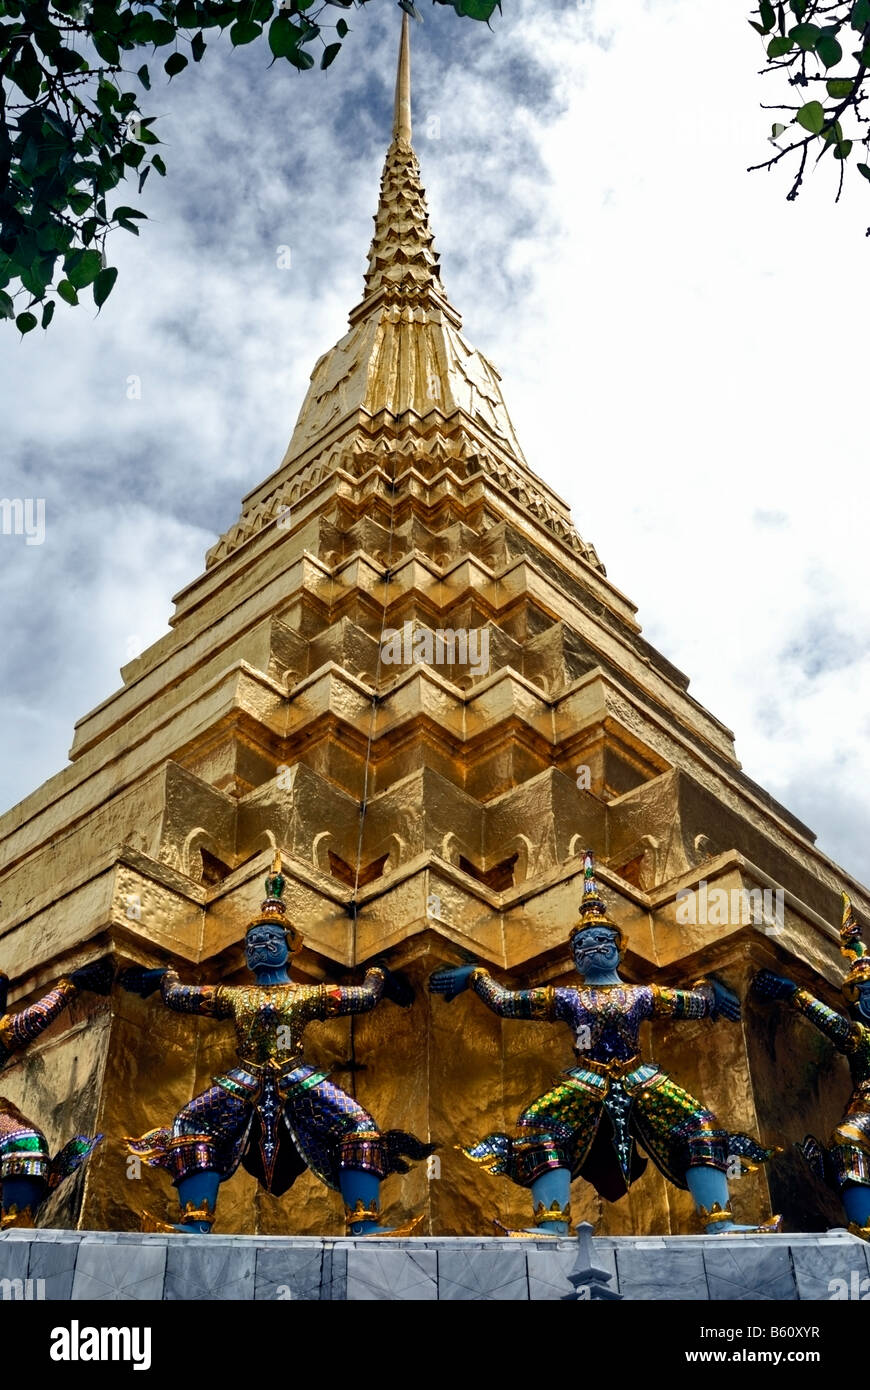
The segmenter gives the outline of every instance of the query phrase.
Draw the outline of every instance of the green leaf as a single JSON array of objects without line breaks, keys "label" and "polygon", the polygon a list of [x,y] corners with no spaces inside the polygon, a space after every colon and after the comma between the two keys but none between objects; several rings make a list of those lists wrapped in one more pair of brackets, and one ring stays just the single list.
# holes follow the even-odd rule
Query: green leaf
[{"label": "green leaf", "polygon": [[792,11],[799,20],[802,19],[808,6],[809,0],[789,0],[790,7]]},{"label": "green leaf", "polygon": [[820,134],[825,121],[824,109],[821,103],[817,101],[811,101],[803,106],[797,113],[796,120],[803,128],[813,134]]},{"label": "green leaf", "polygon": [[776,139],[787,129],[786,125],[779,123],[774,123],[771,128],[771,132],[772,138]]},{"label": "green leaf", "polygon": [[47,329],[53,317],[56,305],[56,301],[50,300],[43,307],[41,325],[43,329]]},{"label": "green leaf", "polygon": [[[499,5],[499,0],[454,0],[454,7],[458,14],[482,21],[488,22],[495,10]],[[416,18],[421,18],[418,14]]]},{"label": "green leaf", "polygon": [[86,59],[79,53],[65,46],[60,46],[53,55],[55,64],[62,72],[67,73],[83,70],[89,70],[89,65]]},{"label": "green leaf", "polygon": [[36,265],[21,266],[19,274],[22,283],[35,300],[41,300],[44,296],[47,282],[40,273]]},{"label": "green leaf", "polygon": [[70,281],[66,279],[62,279],[57,286],[57,294],[67,303],[74,306],[78,304],[78,296],[75,288]]},{"label": "green leaf", "polygon": [[126,207],[118,207],[113,214],[114,219],[120,227],[135,235],[139,236],[139,230],[133,219],[140,220],[147,219],[145,214],[134,209]]},{"label": "green leaf", "polygon": [[151,161],[151,164],[161,176],[166,176],[166,167],[164,161],[158,154],[154,154]]},{"label": "green leaf", "polygon": [[147,65],[143,65],[137,70],[137,75],[142,83],[146,90],[150,90],[150,75]]},{"label": "green leaf", "polygon": [[341,17],[337,22],[336,27],[336,31],[339,37],[343,39],[349,31],[349,27],[346,21]]},{"label": "green leaf", "polygon": [[799,25],[790,30],[789,34],[803,51],[810,51],[814,49],[821,34],[821,29],[816,25],[807,23]]},{"label": "green leaf", "polygon": [[[4,291],[0,290],[0,318],[14,318],[14,306],[12,298]],[[860,168],[867,166],[858,166]]]},{"label": "green leaf", "polygon": [[772,5],[769,0],[760,0],[759,9],[759,17],[764,28],[763,32],[767,33],[773,29],[775,22],[775,13]]},{"label": "green leaf", "polygon": [[245,19],[239,19],[232,26],[230,30],[230,39],[233,46],[241,46],[251,42],[258,37],[262,30],[261,25],[253,20]]},{"label": "green leaf", "polygon": [[271,23],[268,33],[268,40],[271,51],[275,58],[289,57],[296,49],[304,36],[303,30],[292,23],[287,13],[280,13]]},{"label": "green leaf", "polygon": [[103,81],[99,81],[98,86],[96,100],[97,107],[104,116],[111,118],[114,111],[116,97],[119,95],[117,89],[111,84]]},{"label": "green leaf", "polygon": [[174,52],[166,61],[164,65],[164,69],[170,79],[182,71],[188,66],[188,60],[186,56],[179,52]]},{"label": "green leaf", "polygon": [[146,9],[134,15],[128,29],[128,38],[136,44],[144,44],[152,41],[152,32],[156,21],[154,16]]},{"label": "green leaf", "polygon": [[37,319],[31,312],[23,312],[18,315],[16,319],[16,323],[22,335],[31,331],[37,326]]},{"label": "green leaf", "polygon": [[866,179],[870,180],[870,166],[863,163],[858,163],[856,166],[859,171]]},{"label": "green leaf", "polygon": [[851,13],[851,24],[852,28],[859,31],[863,30],[870,20],[870,0],[856,0]]},{"label": "green leaf", "polygon": [[60,43],[61,39],[60,30],[49,22],[44,22],[40,16],[39,21],[34,17],[34,39],[43,53],[50,57]]},{"label": "green leaf", "polygon": [[68,137],[71,133],[71,128],[68,123],[54,112],[48,109],[43,109],[42,112],[43,119],[55,132],[64,137]]},{"label": "green leaf", "polygon": [[829,79],[826,83],[826,90],[829,96],[834,99],[842,99],[850,96],[855,85],[852,81],[844,79]]},{"label": "green leaf", "polygon": [[120,58],[120,54],[117,42],[107,33],[98,30],[91,35],[94,46],[98,54],[104,61],[113,66],[118,65]]},{"label": "green leaf", "polygon": [[95,280],[102,267],[102,259],[100,253],[95,250],[83,250],[65,258],[64,267],[68,281],[76,289],[84,288]]},{"label": "green leaf", "polygon": [[315,62],[314,58],[311,54],[299,49],[288,54],[286,59],[294,66],[301,71],[307,70],[313,67]]},{"label": "green leaf", "polygon": [[321,69],[325,69],[329,67],[336,57],[341,48],[341,43],[334,43],[326,46],[321,59]]},{"label": "green leaf", "polygon": [[816,44],[816,52],[826,69],[836,66],[841,61],[843,54],[841,46],[836,39],[828,35],[821,35]]},{"label": "green leaf", "polygon": [[857,56],[861,64],[865,66],[870,66],[870,44],[865,44]]},{"label": "green leaf", "polygon": [[272,0],[253,0],[250,9],[250,17],[262,25],[266,23],[271,17],[274,6]]},{"label": "green leaf", "polygon": [[772,59],[782,57],[794,47],[794,41],[791,37],[779,36],[772,39],[767,48],[767,56]]},{"label": "green leaf", "polygon": [[101,270],[94,283],[93,292],[94,301],[99,309],[112,291],[117,278],[118,272],[116,267],[108,267]]},{"label": "green leaf", "polygon": [[161,46],[175,41],[177,32],[176,25],[164,19],[158,19],[153,21],[147,41],[152,43],[156,46]]},{"label": "green leaf", "polygon": [[853,141],[846,139],[837,144],[833,151],[835,159],[842,160],[847,158],[853,146]]},{"label": "green leaf", "polygon": [[19,58],[12,69],[12,76],[14,81],[31,101],[35,100],[39,93],[41,82],[41,74],[37,58],[31,45],[27,42],[21,50]]},{"label": "green leaf", "polygon": [[200,61],[206,49],[206,44],[201,30],[192,38],[191,45],[192,55],[196,63]]}]

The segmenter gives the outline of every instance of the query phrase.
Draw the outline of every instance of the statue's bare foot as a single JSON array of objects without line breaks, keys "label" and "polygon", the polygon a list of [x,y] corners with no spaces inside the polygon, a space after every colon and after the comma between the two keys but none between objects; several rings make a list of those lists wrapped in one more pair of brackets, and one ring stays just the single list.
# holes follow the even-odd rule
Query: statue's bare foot
[{"label": "statue's bare foot", "polygon": [[719,1221],[705,1227],[705,1234],[714,1235],[740,1233],[776,1233],[781,1229],[782,1221],[782,1215],[774,1215],[768,1221],[755,1225],[745,1225],[727,1221]]}]

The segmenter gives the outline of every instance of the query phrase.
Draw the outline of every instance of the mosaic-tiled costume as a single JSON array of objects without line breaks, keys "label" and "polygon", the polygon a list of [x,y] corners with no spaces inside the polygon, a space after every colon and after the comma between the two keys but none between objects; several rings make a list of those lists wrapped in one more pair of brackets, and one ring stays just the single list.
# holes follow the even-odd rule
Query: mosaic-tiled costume
[{"label": "mosaic-tiled costume", "polygon": [[[43,1132],[7,1098],[0,1097],[0,1229],[16,1226],[32,1227],[38,1208],[46,1196],[84,1163],[102,1137],[75,1136],[52,1158]],[[16,1013],[5,1013],[7,979],[0,976],[0,1072],[12,1057],[38,1038],[65,1009],[82,988],[97,986],[102,993],[112,977],[105,967],[85,968],[71,978],[61,980],[36,1003]]]},{"label": "mosaic-tiled costume", "polygon": [[385,997],[406,1006],[413,996],[407,983],[380,964],[369,969],[361,986],[301,985],[291,981],[285,967],[290,956],[301,948],[302,935],[286,918],[279,856],[266,882],[267,897],[258,916],[248,925],[245,941],[246,958],[257,983],[238,986],[187,986],[171,971],[126,971],[121,982],[146,996],[159,982],[164,1003],[175,1011],[234,1021],[239,1065],[215,1078],[212,1086],[185,1106],[170,1125],[126,1142],[130,1152],[170,1173],[179,1195],[182,1222],[175,1229],[209,1232],[213,1223],[219,1186],[242,1165],[270,1192],[280,1197],[307,1167],[344,1197],[347,1226],[352,1234],[383,1234],[379,1224],[379,1183],[391,1173],[408,1171],[407,1159],[424,1159],[433,1149],[404,1131],[383,1131],[359,1103],[303,1060],[303,1035],[308,1022],[370,1011]]},{"label": "mosaic-tiled costume", "polygon": [[469,1159],[531,1191],[534,1225],[532,1233],[565,1234],[570,1226],[570,1181],[581,1176],[607,1200],[618,1201],[645,1169],[648,1155],[672,1184],[690,1190],[707,1230],[776,1229],[778,1218],[759,1228],[736,1227],[729,1207],[727,1177],[763,1163],[772,1154],[747,1135],[728,1132],[708,1109],[676,1084],[658,1065],[640,1056],[639,1029],[646,1019],[738,1018],[741,1012],[738,999],[719,981],[704,982],[688,990],[628,984],[616,972],[624,949],[621,930],[610,920],[596,885],[592,852],[586,851],[580,920],[571,931],[570,944],[576,967],[585,982],[579,987],[544,987],[516,990],[504,989],[478,964],[444,968],[433,973],[429,987],[449,1000],[468,987],[501,1018],[563,1022],[573,1030],[577,1062],[556,1086],[532,1103],[518,1119],[516,1135],[493,1133],[463,1150]]},{"label": "mosaic-tiled costume", "polygon": [[753,980],[753,991],[763,998],[784,1000],[795,1011],[801,1014],[848,1059],[853,1087],[843,1118],[834,1130],[826,1146],[810,1135],[799,1146],[816,1174],[839,1193],[849,1218],[849,1230],[870,1240],[870,960],[849,897],[843,893],[843,915],[840,931],[842,952],[853,964],[842,985],[843,994],[858,1016],[852,1019],[833,1009],[794,982],[764,969]]},{"label": "mosaic-tiled costume", "polygon": [[639,1031],[642,1021],[653,1018],[694,1019],[713,1016],[716,998],[709,984],[688,990],[623,984],[592,987],[551,987],[514,991],[501,988],[484,969],[473,971],[470,988],[500,1017],[564,1022],[589,1045],[575,1050],[579,1065],[564,1072],[564,1080],[530,1105],[518,1119],[518,1137],[494,1133],[463,1152],[496,1174],[503,1174],[525,1187],[550,1168],[565,1168],[590,1182],[606,1200],[617,1201],[646,1167],[639,1146],[675,1186],[686,1188],[685,1174],[688,1167],[705,1165],[727,1171],[732,1154],[741,1156],[750,1168],[765,1161],[771,1154],[747,1135],[729,1133],[703,1105],[675,1083],[656,1063],[640,1060]]},{"label": "mosaic-tiled costume", "polygon": [[199,987],[182,985],[173,971],[165,973],[161,986],[163,1002],[175,1011],[235,1021],[239,1066],[214,1079],[214,1085],[182,1108],[169,1129],[159,1129],[128,1143],[129,1150],[166,1169],[176,1182],[198,1171],[217,1170],[226,1181],[241,1163],[269,1192],[281,1196],[308,1166],[329,1187],[337,1189],[344,1168],[370,1172],[382,1181],[389,1173],[409,1171],[403,1157],[423,1158],[430,1149],[402,1131],[381,1133],[371,1115],[358,1102],[302,1060],[302,1037],[309,1021],[365,1012],[375,1007],[384,993],[385,970],[372,968],[361,987],[286,984]]}]

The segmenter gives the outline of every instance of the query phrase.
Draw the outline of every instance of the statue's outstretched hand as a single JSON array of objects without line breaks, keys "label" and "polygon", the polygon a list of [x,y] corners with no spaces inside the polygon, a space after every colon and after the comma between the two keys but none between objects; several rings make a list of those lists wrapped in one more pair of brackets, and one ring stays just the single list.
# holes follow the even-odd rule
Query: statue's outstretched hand
[{"label": "statue's outstretched hand", "polygon": [[429,979],[429,988],[430,992],[442,994],[447,1002],[451,1001],[468,988],[470,975],[478,967],[475,960],[460,966],[443,966],[433,972]]},{"label": "statue's outstretched hand", "polygon": [[126,969],[119,974],[118,979],[119,984],[128,992],[139,994],[143,998],[148,998],[160,985],[162,978],[167,973],[165,968],[148,970],[139,966],[134,966]]},{"label": "statue's outstretched hand", "polygon": [[86,991],[105,996],[111,993],[115,975],[115,968],[110,958],[104,958],[96,962],[87,965],[73,972],[69,978],[79,990]]},{"label": "statue's outstretched hand", "polygon": [[391,971],[385,961],[379,958],[373,963],[385,975],[383,996],[400,1007],[407,1008],[412,1004],[414,997],[414,990],[405,973]]},{"label": "statue's outstretched hand", "polygon": [[761,998],[776,1000],[790,1000],[799,987],[796,983],[787,977],[780,976],[766,969],[762,969],[753,978],[751,985],[752,993]]},{"label": "statue's outstretched hand", "polygon": [[714,1020],[722,1018],[737,1022],[741,1017],[741,1003],[737,994],[716,978],[709,978],[707,982],[714,992],[714,1008],[711,1016]]}]

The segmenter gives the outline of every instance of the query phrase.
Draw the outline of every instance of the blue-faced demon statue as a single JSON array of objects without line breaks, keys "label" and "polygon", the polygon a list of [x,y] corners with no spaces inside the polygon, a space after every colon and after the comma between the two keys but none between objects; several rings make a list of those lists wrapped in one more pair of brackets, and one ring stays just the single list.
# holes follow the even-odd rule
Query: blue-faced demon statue
[{"label": "blue-faced demon statue", "polygon": [[[47,1195],[84,1163],[102,1137],[75,1136],[52,1158],[43,1132],[7,1098],[0,1096],[0,1229],[11,1227],[33,1227],[38,1210]],[[113,969],[107,960],[84,967],[61,980],[38,1001],[17,1012],[7,1012],[8,977],[0,973],[0,1071],[49,1027],[80,991],[86,990],[105,995],[112,989]]]},{"label": "blue-faced demon statue", "polygon": [[303,1034],[310,1021],[371,1011],[384,997],[406,1007],[413,997],[406,980],[379,963],[369,968],[361,986],[305,985],[293,982],[287,972],[288,959],[302,948],[302,934],[287,920],[279,856],[266,882],[267,898],[246,931],[245,954],[254,984],[184,986],[173,971],[126,970],[120,981],[145,996],[159,986],[164,1004],[175,1011],[234,1021],[239,1064],[214,1079],[214,1084],[184,1107],[169,1126],[126,1141],[130,1152],[170,1172],[182,1208],[178,1230],[205,1233],[213,1227],[219,1186],[242,1165],[268,1191],[280,1197],[307,1168],[343,1196],[348,1233],[367,1235],[384,1233],[379,1221],[379,1187],[390,1173],[408,1171],[407,1159],[424,1159],[433,1147],[402,1131],[381,1131],[372,1116],[353,1098],[303,1060]]},{"label": "blue-faced demon statue", "polygon": [[761,998],[781,1000],[808,1019],[848,1060],[853,1087],[843,1118],[826,1146],[810,1135],[799,1145],[815,1173],[839,1193],[847,1215],[850,1232],[870,1240],[870,958],[849,898],[844,892],[840,935],[842,951],[852,965],[841,986],[851,1017],[839,1013],[788,978],[763,969],[753,979],[753,992]]},{"label": "blue-faced demon statue", "polygon": [[569,1196],[572,1179],[583,1177],[606,1200],[617,1201],[644,1170],[648,1155],[671,1183],[692,1193],[703,1226],[710,1232],[777,1228],[777,1217],[762,1227],[736,1226],[730,1207],[727,1177],[763,1163],[772,1154],[747,1135],[729,1133],[709,1110],[680,1087],[654,1062],[641,1059],[638,1033],[644,1019],[740,1018],[737,996],[714,979],[687,989],[623,983],[618,971],[623,952],[623,933],[609,918],[595,881],[593,855],[586,851],[581,916],[569,935],[573,961],[583,980],[581,987],[544,987],[516,990],[505,989],[477,964],[443,968],[432,975],[429,987],[449,1000],[470,987],[493,1012],[504,1018],[561,1021],[575,1032],[577,1063],[554,1088],[533,1102],[518,1119],[516,1136],[494,1132],[464,1151],[469,1159],[531,1190],[534,1234],[565,1234],[570,1227]]}]

